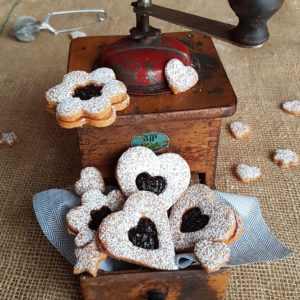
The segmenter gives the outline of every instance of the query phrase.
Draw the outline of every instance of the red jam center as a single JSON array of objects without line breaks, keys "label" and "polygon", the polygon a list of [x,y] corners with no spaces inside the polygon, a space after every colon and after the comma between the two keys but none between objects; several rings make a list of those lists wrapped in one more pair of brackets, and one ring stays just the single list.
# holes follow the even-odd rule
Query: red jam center
[{"label": "red jam center", "polygon": [[97,86],[93,84],[88,84],[90,85],[83,86],[76,88],[74,92],[73,97],[78,97],[82,100],[88,100],[94,97],[99,97],[101,94],[102,88],[101,86]]},{"label": "red jam center", "polygon": [[208,224],[209,220],[209,216],[202,214],[199,208],[198,207],[194,207],[185,212],[182,218],[181,228],[181,232],[185,233],[188,232],[194,232],[202,229]]}]

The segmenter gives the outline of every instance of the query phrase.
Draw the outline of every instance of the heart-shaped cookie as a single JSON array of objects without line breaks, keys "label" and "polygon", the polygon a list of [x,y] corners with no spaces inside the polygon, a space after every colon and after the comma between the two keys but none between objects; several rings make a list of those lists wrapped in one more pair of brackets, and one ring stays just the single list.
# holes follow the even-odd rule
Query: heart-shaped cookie
[{"label": "heart-shaped cookie", "polygon": [[242,139],[248,136],[251,132],[251,128],[248,124],[244,124],[240,122],[234,122],[230,124],[230,130],[234,138],[238,139]]},{"label": "heart-shaped cookie", "polygon": [[196,258],[204,270],[206,270],[208,273],[216,271],[226,264],[230,257],[230,250],[229,246],[224,243],[220,242],[216,242],[208,240],[201,240],[195,244],[194,254]]},{"label": "heart-shaped cookie", "polygon": [[166,211],[157,206],[152,203],[158,203],[158,196],[151,192],[142,191],[133,194],[129,197],[124,205],[123,210],[109,215],[104,219],[99,228],[97,237],[105,252],[110,256],[117,259],[152,268],[168,270],[176,270],[178,268],[175,262],[175,252],[169,225],[168,217]]},{"label": "heart-shaped cookie", "polygon": [[287,113],[291,114],[295,116],[298,116],[300,113],[300,100],[294,100],[292,101],[288,101],[282,104],[282,110],[286,112]]},{"label": "heart-shaped cookie", "polygon": [[138,146],[130,148],[122,154],[117,164],[116,173],[116,178],[122,191],[127,197],[136,192],[143,190],[150,191],[158,195],[159,206],[167,210],[171,207],[186,189],[190,182],[190,170],[188,164],[182,157],[177,154],[171,153],[162,154],[157,156],[153,151],[145,147]]},{"label": "heart-shaped cookie", "polygon": [[81,202],[81,206],[76,207],[71,210],[67,213],[66,219],[67,223],[67,227],[69,231],[75,233],[76,235],[74,242],[76,247],[83,247],[95,239],[95,234],[99,226],[103,220],[105,218],[112,212],[121,209],[125,199],[124,195],[118,190],[114,190],[110,192],[107,196],[103,194],[100,190],[89,190],[82,195]]},{"label": "heart-shaped cookie", "polygon": [[82,168],[80,175],[80,179],[75,183],[74,187],[75,191],[79,196],[83,195],[86,191],[93,189],[97,189],[103,192],[104,192],[105,188],[105,184],[101,173],[97,168],[93,167],[87,167],[83,169]]},{"label": "heart-shaped cookie", "polygon": [[180,60],[176,59],[172,59],[166,64],[165,69],[165,75],[169,86],[173,93],[176,94],[189,90],[191,88],[197,83],[198,79],[198,74],[195,69],[190,66],[185,66]]},{"label": "heart-shaped cookie", "polygon": [[223,204],[216,201],[212,191],[206,186],[202,184],[196,184],[190,186],[187,190],[172,207],[170,214],[170,224],[176,251],[181,252],[192,251],[196,242],[203,239],[218,241],[226,241],[233,235],[236,225],[234,213],[232,209]]},{"label": "heart-shaped cookie", "polygon": [[244,164],[239,164],[235,169],[235,173],[237,177],[240,181],[245,183],[251,181],[255,180],[261,176],[261,172],[259,168],[257,167],[251,166]]}]

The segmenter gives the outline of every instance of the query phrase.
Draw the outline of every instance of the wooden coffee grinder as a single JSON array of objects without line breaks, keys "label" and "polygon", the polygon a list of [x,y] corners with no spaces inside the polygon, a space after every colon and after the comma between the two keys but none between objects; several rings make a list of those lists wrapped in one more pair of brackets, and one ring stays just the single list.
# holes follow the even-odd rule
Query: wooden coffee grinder
[{"label": "wooden coffee grinder", "polygon": [[[82,163],[82,167],[95,166],[99,168],[107,181],[112,180],[116,163],[122,152],[132,145],[143,144],[149,145],[157,150],[178,153],[188,162],[194,177],[214,189],[218,145],[222,118],[233,115],[236,109],[237,102],[235,94],[212,42],[210,36],[243,47],[254,47],[262,45],[269,37],[266,21],[280,8],[284,0],[228,0],[231,7],[239,18],[239,24],[235,26],[154,5],[148,0],[139,0],[132,4],[136,17],[136,27],[130,30],[130,36],[102,36],[73,39],[70,48],[68,71],[81,70],[89,72],[98,67],[108,67],[113,69],[117,79],[126,83],[130,97],[130,106],[126,109],[118,112],[117,120],[110,126],[102,128],[86,126],[77,129]],[[223,299],[228,284],[230,269],[224,269],[208,275],[202,270],[195,268],[171,272],[161,272],[145,270],[114,272],[102,272],[95,278],[81,276],[82,291],[85,299]],[[171,58],[177,58],[187,65],[192,65],[199,73],[199,80],[196,86],[186,92],[175,95],[168,88],[164,75],[164,67]],[[149,25],[149,15],[194,30],[190,32],[164,34]],[[164,141],[160,143],[161,136]]]}]

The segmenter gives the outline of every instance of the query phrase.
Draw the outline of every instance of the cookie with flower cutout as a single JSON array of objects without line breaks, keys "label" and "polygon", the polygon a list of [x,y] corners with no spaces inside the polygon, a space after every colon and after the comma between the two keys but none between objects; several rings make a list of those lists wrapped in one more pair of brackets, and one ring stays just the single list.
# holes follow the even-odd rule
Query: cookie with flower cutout
[{"label": "cookie with flower cutout", "polygon": [[250,166],[246,164],[239,164],[235,167],[234,172],[239,181],[246,183],[258,179],[261,175],[261,173],[260,168],[254,166]]},{"label": "cookie with flower cutout", "polygon": [[277,149],[274,154],[273,157],[273,161],[280,166],[280,167],[285,168],[293,167],[299,165],[299,155],[295,152],[289,149]]},{"label": "cookie with flower cutout", "polygon": [[75,183],[74,188],[75,192],[80,196],[81,196],[86,192],[89,190],[93,189],[97,189],[104,193],[105,189],[105,185],[104,180],[102,176],[102,174],[97,168],[93,167],[86,167],[81,170],[80,175],[80,179]]},{"label": "cookie with flower cutout", "polygon": [[111,191],[108,195],[104,195],[100,190],[93,190],[89,190],[82,195],[81,200],[81,205],[72,209],[68,212],[66,218],[68,232],[77,234],[74,241],[75,247],[80,248],[84,247],[90,242],[95,240],[95,234],[99,227],[102,221],[112,212],[117,211],[121,209],[125,201],[125,197],[119,190],[115,190]]},{"label": "cookie with flower cutout", "polygon": [[190,186],[187,190],[172,207],[170,214],[170,225],[173,237],[175,248],[177,252],[185,252],[192,251],[196,243],[201,240],[204,239],[223,242],[228,240],[234,233],[236,226],[236,222],[234,213],[232,209],[224,204],[216,201],[212,191],[206,186],[202,184],[195,184]]},{"label": "cookie with flower cutout", "polygon": [[202,240],[197,242],[195,246],[194,251],[195,257],[200,264],[203,269],[208,273],[213,272],[218,270],[227,263],[230,257],[230,249],[228,245],[224,243],[207,240]]},{"label": "cookie with flower cutout", "polygon": [[158,195],[158,205],[166,210],[170,208],[189,186],[191,176],[189,167],[187,163],[180,155],[173,153],[165,153],[157,156],[153,151],[145,147],[139,146],[130,148],[122,154],[118,161],[116,169],[116,179],[122,191],[125,195],[127,197],[136,192],[143,190],[149,191]]},{"label": "cookie with flower cutout", "polygon": [[291,101],[287,101],[281,105],[283,106],[281,107],[283,111],[292,115],[297,116],[300,114],[300,100],[295,100]]},{"label": "cookie with flower cutout", "polygon": [[245,138],[250,135],[251,131],[251,127],[247,124],[246,124],[239,122],[235,121],[237,122],[232,122],[230,125],[230,129],[231,133],[235,139],[241,139]]},{"label": "cookie with flower cutout", "polygon": [[197,83],[199,78],[197,72],[193,67],[189,66],[185,66],[180,60],[176,59],[172,59],[166,64],[165,69],[165,75],[169,86],[173,93],[176,94],[187,91],[188,90],[193,87]]},{"label": "cookie with flower cutout", "polygon": [[116,120],[116,110],[121,110],[125,108],[129,105],[129,99],[126,86],[120,81],[116,80],[113,70],[106,68],[99,68],[90,73],[82,71],[74,71],[69,73],[64,76],[62,83],[55,86],[46,92],[47,110],[52,113],[56,113],[58,123],[61,127],[68,128],[72,128],[81,126],[87,124],[97,127],[103,127],[108,126]]},{"label": "cookie with flower cutout", "polygon": [[153,205],[158,202],[158,196],[153,193],[146,191],[141,191],[131,195],[126,201],[122,211],[116,212],[111,214],[104,219],[100,226],[97,234],[97,238],[102,246],[107,255],[116,259],[125,261],[151,268],[165,270],[176,270],[178,268],[175,262],[175,255],[174,246],[168,220],[167,211],[158,205]]}]

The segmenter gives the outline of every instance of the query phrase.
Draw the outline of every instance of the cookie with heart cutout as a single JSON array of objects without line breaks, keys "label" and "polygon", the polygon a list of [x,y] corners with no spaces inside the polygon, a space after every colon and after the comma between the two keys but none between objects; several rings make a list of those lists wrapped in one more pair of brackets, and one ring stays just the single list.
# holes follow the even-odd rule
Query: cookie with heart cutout
[{"label": "cookie with heart cutout", "polygon": [[203,239],[215,241],[226,241],[233,235],[236,225],[234,213],[232,209],[221,203],[214,200],[213,192],[206,186],[202,184],[195,184],[190,186],[187,190],[172,207],[169,219],[175,247],[177,252],[185,252],[192,251],[196,242]]},{"label": "cookie with heart cutout", "polygon": [[158,196],[153,193],[146,191],[141,191],[131,195],[126,201],[122,211],[116,212],[111,214],[104,219],[99,228],[97,234],[97,238],[107,254],[116,259],[125,261],[151,268],[165,270],[176,270],[178,268],[175,262],[175,255],[174,246],[168,220],[167,211],[157,205],[153,205],[153,203],[158,203]]},{"label": "cookie with heart cutout", "polygon": [[75,183],[74,188],[75,192],[80,196],[81,196],[86,192],[89,190],[93,189],[97,189],[104,193],[105,189],[105,185],[104,180],[101,173],[97,168],[93,167],[86,167],[81,170],[80,175],[80,179]]},{"label": "cookie with heart cutout", "polygon": [[118,190],[113,190],[106,196],[99,190],[93,190],[86,191],[82,196],[81,201],[81,205],[72,209],[68,212],[66,218],[68,232],[77,234],[74,241],[75,247],[80,248],[85,247],[89,243],[95,239],[95,234],[104,218],[108,216],[110,213],[121,209],[125,201],[124,195]]},{"label": "cookie with heart cutout", "polygon": [[187,91],[188,90],[194,86],[198,81],[199,77],[197,72],[193,67],[189,66],[185,66],[180,60],[176,59],[172,59],[166,64],[165,69],[165,75],[169,86],[173,93],[176,94]]},{"label": "cookie with heart cutout", "polygon": [[230,249],[228,245],[224,243],[220,242],[216,242],[208,240],[201,240],[195,244],[194,251],[195,257],[200,264],[202,268],[208,272],[208,273],[213,272],[218,270],[227,263],[230,257]]},{"label": "cookie with heart cutout", "polygon": [[138,146],[130,148],[122,154],[118,161],[116,169],[116,179],[122,191],[127,197],[136,192],[143,190],[149,191],[158,195],[157,199],[160,208],[167,210],[171,207],[187,188],[190,182],[191,175],[189,167],[186,161],[180,156],[174,153],[165,153],[157,156],[153,151],[145,147]]}]

